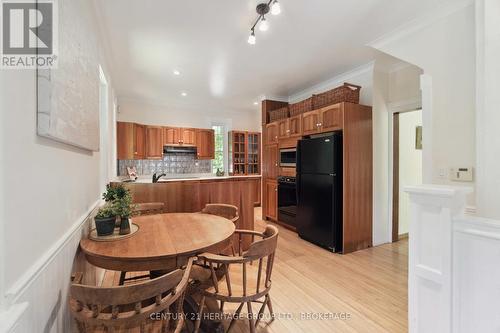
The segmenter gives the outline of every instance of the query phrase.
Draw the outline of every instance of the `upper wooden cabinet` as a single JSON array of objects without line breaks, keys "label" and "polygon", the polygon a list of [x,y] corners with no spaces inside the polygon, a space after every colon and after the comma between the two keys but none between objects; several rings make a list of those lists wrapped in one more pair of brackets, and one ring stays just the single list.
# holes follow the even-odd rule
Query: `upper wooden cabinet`
[{"label": "upper wooden cabinet", "polygon": [[298,115],[293,117],[285,119],[278,121],[278,139],[282,139],[286,138],[302,136],[302,115]]},{"label": "upper wooden cabinet", "polygon": [[320,130],[323,132],[338,130],[342,129],[342,108],[341,104],[334,104],[336,105],[329,106],[318,110],[319,114],[319,122]]},{"label": "upper wooden cabinet", "polygon": [[267,144],[277,144],[278,142],[279,130],[277,121],[266,125],[265,142]]},{"label": "upper wooden cabinet", "polygon": [[288,124],[289,136],[292,137],[302,136],[303,135],[302,124],[302,115],[298,115],[288,119]]},{"label": "upper wooden cabinet", "polygon": [[195,145],[196,143],[196,129],[190,128],[181,128],[180,131],[180,144],[183,145]]},{"label": "upper wooden cabinet", "polygon": [[138,124],[134,124],[135,138],[135,145],[134,158],[137,159],[144,159],[146,155],[146,126]]},{"label": "upper wooden cabinet", "polygon": [[342,129],[342,104],[336,104],[302,114],[302,131],[303,135],[308,135],[318,133],[331,131],[338,130]]},{"label": "upper wooden cabinet", "polygon": [[302,114],[302,131],[303,135],[307,135],[314,134],[319,132],[320,123],[319,118],[319,114],[318,110],[313,111],[307,112]]},{"label": "upper wooden cabinet", "polygon": [[128,159],[144,159],[146,154],[146,133],[145,126],[139,124],[124,122],[117,122],[117,159],[125,160]]},{"label": "upper wooden cabinet", "polygon": [[163,144],[166,145],[173,145],[180,144],[180,128],[167,127],[163,127]]},{"label": "upper wooden cabinet", "polygon": [[214,130],[208,129],[197,129],[196,132],[196,137],[197,155],[198,159],[214,159],[215,155],[215,139]]},{"label": "upper wooden cabinet", "polygon": [[215,154],[214,130],[208,129],[181,128],[158,126],[153,126],[124,122],[117,122],[117,159],[121,160],[134,159],[159,159],[163,158],[163,147],[166,145],[188,145],[192,146],[196,145],[198,153],[197,157],[200,159],[213,159]]},{"label": "upper wooden cabinet", "polygon": [[192,128],[184,128],[168,127],[164,127],[163,134],[163,141],[164,145],[196,145],[196,129]]},{"label": "upper wooden cabinet", "polygon": [[161,159],[163,156],[163,127],[155,126],[146,126],[146,159]]},{"label": "upper wooden cabinet", "polygon": [[134,129],[134,124],[125,122],[117,122],[117,159],[124,160],[130,159],[134,159],[135,136]]}]

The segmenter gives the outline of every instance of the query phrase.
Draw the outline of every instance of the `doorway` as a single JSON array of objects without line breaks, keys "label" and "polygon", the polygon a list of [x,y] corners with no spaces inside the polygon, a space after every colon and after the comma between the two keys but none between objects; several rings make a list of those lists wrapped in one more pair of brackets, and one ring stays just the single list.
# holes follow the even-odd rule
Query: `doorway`
[{"label": "doorway", "polygon": [[394,242],[407,237],[408,233],[410,206],[408,194],[404,192],[404,188],[409,185],[422,184],[422,110],[418,109],[405,112],[393,113],[393,190],[392,219],[393,223],[392,228],[392,241]]}]

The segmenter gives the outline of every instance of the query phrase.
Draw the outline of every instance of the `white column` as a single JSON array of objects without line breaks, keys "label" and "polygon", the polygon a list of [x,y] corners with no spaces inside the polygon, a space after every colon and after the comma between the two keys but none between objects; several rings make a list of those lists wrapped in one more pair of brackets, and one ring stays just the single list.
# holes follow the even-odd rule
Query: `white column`
[{"label": "white column", "polygon": [[452,218],[463,215],[466,195],[472,189],[435,185],[421,185],[417,186],[406,187],[405,191],[410,194],[411,210],[411,217],[409,229],[409,270],[408,274],[409,318],[409,333],[446,333],[451,332],[452,326],[452,227]]},{"label": "white column", "polygon": [[498,155],[500,155],[500,137],[498,133],[498,125],[500,121],[500,94],[498,88],[500,84],[500,0],[476,0],[476,104],[477,109],[476,116],[476,196],[477,216],[500,220],[500,206],[497,201],[500,196],[500,172]]}]

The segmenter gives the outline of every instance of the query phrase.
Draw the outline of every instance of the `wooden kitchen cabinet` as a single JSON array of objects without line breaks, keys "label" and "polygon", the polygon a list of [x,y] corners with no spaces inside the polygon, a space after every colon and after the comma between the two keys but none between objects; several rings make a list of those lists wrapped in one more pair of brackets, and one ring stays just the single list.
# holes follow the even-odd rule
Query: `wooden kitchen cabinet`
[{"label": "wooden kitchen cabinet", "polygon": [[302,126],[302,115],[296,115],[298,116],[291,117],[288,119],[288,123],[289,137],[296,137],[301,136],[303,135]]},{"label": "wooden kitchen cabinet", "polygon": [[161,159],[163,156],[163,127],[157,126],[146,126],[146,159]]},{"label": "wooden kitchen cabinet", "polygon": [[228,171],[230,175],[249,175],[260,174],[261,164],[260,152],[261,140],[261,134],[257,132],[237,131],[230,131],[228,140],[229,155],[228,153],[229,162]]},{"label": "wooden kitchen cabinet", "polygon": [[196,131],[196,135],[197,157],[199,159],[214,159],[215,155],[215,139],[214,130],[208,129],[198,129]]},{"label": "wooden kitchen cabinet", "polygon": [[196,129],[190,128],[164,127],[164,133],[163,135],[164,145],[196,145]]},{"label": "wooden kitchen cabinet", "polygon": [[282,120],[278,122],[278,138],[279,140],[287,138],[294,137],[302,136],[302,115],[298,115],[293,117]]},{"label": "wooden kitchen cabinet", "polygon": [[265,193],[266,202],[265,207],[265,217],[269,218],[276,221],[278,217],[277,210],[278,195],[277,188],[277,180],[266,180],[264,189]]},{"label": "wooden kitchen cabinet", "polygon": [[277,122],[278,132],[278,139],[289,137],[289,131],[290,133],[289,126],[289,119],[287,118],[288,119],[284,119]]},{"label": "wooden kitchen cabinet", "polygon": [[318,110],[319,114],[320,131],[323,132],[338,130],[342,129],[342,108],[341,104],[336,104]]},{"label": "wooden kitchen cabinet", "polygon": [[260,174],[261,170],[260,171],[261,165],[261,159],[260,155],[261,151],[260,147],[261,145],[261,134],[257,132],[247,132],[246,136],[247,152],[246,162],[247,164],[247,174],[251,175],[254,174]]},{"label": "wooden kitchen cabinet", "polygon": [[134,158],[137,159],[144,159],[146,156],[146,126],[138,124],[134,124],[135,140],[135,145]]},{"label": "wooden kitchen cabinet", "polygon": [[134,128],[134,124],[126,122],[117,122],[117,159],[121,160],[125,160],[134,159],[135,135]]},{"label": "wooden kitchen cabinet", "polygon": [[180,130],[179,128],[169,127],[164,127],[163,130],[163,144],[166,145],[176,145],[180,143]]},{"label": "wooden kitchen cabinet", "polygon": [[307,112],[302,114],[302,134],[305,135],[315,134],[319,132],[320,123],[319,114],[318,110],[313,111]]},{"label": "wooden kitchen cabinet", "polygon": [[276,180],[278,176],[278,145],[266,145],[264,148],[264,160],[263,164],[264,168],[264,177],[267,179],[271,179]]},{"label": "wooden kitchen cabinet", "polygon": [[277,144],[278,142],[279,130],[277,121],[266,125],[265,142],[267,144]]},{"label": "wooden kitchen cabinet", "polygon": [[195,145],[196,143],[196,129],[190,128],[181,128],[180,131],[180,140],[181,140],[180,144],[185,145]]}]

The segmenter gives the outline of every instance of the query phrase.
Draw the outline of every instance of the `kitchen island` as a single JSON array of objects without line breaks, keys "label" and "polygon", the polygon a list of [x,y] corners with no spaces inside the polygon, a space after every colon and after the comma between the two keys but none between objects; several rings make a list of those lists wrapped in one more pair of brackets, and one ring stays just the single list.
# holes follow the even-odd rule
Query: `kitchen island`
[{"label": "kitchen island", "polygon": [[[169,213],[194,212],[198,212],[202,210],[207,203],[221,203],[234,205],[238,207],[240,217],[236,224],[236,229],[241,229],[254,230],[254,206],[260,202],[260,176],[239,176],[182,178],[164,179],[156,183],[142,179],[135,182],[112,182],[112,185],[119,184],[123,184],[126,188],[130,189],[134,203],[161,202],[165,203],[165,211]],[[250,239],[245,239],[242,246],[246,249],[250,242]]]}]

